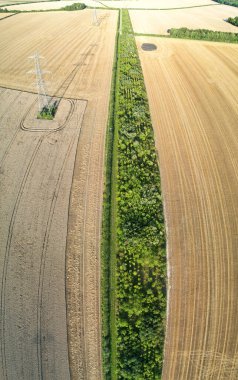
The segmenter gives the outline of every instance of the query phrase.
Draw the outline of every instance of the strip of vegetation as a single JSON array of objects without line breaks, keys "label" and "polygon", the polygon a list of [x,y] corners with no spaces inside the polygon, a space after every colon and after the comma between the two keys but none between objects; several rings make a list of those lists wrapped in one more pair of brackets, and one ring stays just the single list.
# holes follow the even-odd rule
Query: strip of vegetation
[{"label": "strip of vegetation", "polygon": [[[114,123],[115,119],[116,86],[117,74],[117,58],[119,21],[118,19],[112,77],[111,94],[109,108],[109,114],[106,141],[105,173],[104,177],[105,181],[103,212],[102,235],[101,256],[101,287],[102,321],[102,338],[103,360],[103,369],[104,379],[111,380],[111,375],[112,369],[111,363],[113,355],[111,353],[115,353],[115,340],[111,339],[111,335],[116,338],[115,325],[115,312],[116,308],[115,303],[115,290],[114,292],[116,276],[115,274],[116,266],[114,262],[115,256],[111,255],[111,251],[114,251],[114,245],[116,241],[115,236],[116,232],[112,229],[115,224],[115,198],[116,168],[117,157],[116,156],[116,149],[117,141]],[[114,349],[111,348],[114,344]]]},{"label": "strip of vegetation", "polygon": [[217,31],[213,31],[205,29],[196,29],[194,30],[183,27],[184,28],[178,28],[180,29],[173,28],[167,31],[170,33],[170,37],[175,38],[192,39],[197,40],[201,40],[214,41],[221,42],[238,43],[238,33],[230,33]]},{"label": "strip of vegetation", "polygon": [[212,0],[220,4],[230,5],[231,6],[238,7],[238,0]]},{"label": "strip of vegetation", "polygon": [[114,140],[111,191],[110,232],[111,236],[110,243],[110,343],[111,350],[110,369],[107,373],[106,379],[133,380],[160,379],[162,370],[166,306],[166,252],[165,233],[159,171],[154,143],[154,139],[144,81],[128,11],[123,10],[122,33],[118,40],[118,54],[114,119]]},{"label": "strip of vegetation", "polygon": [[227,21],[231,24],[238,27],[238,16],[234,18],[229,17],[231,18],[227,18],[229,19]]}]

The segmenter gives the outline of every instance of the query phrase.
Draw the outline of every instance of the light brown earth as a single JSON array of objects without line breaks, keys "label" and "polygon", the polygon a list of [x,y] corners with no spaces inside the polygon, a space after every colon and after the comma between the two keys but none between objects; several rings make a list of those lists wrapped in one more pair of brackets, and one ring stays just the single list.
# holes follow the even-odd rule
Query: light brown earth
[{"label": "light brown earth", "polygon": [[133,9],[131,8],[152,9],[158,9],[179,8],[190,7],[195,6],[212,5],[215,3],[211,0],[134,0],[106,1],[102,0],[101,3],[109,7],[115,8],[119,7]]},{"label": "light brown earth", "polygon": [[0,6],[2,6],[6,4],[12,4],[24,2],[29,2],[40,1],[38,0],[0,0]]},{"label": "light brown earth", "polygon": [[13,13],[1,13],[0,16],[0,20],[6,18],[7,17],[9,17],[15,14]]},{"label": "light brown earth", "polygon": [[[237,294],[238,284],[238,107],[237,99],[238,85],[238,46],[230,44],[189,41],[168,40],[156,38],[137,37],[137,44],[143,68],[158,151],[159,155],[168,239],[167,249],[169,270],[167,325],[163,374],[163,380],[207,380],[227,379],[234,380],[238,378],[238,326],[237,322],[238,308]],[[157,50],[149,52],[142,51],[141,45],[146,42],[157,44]]]},{"label": "light brown earth", "polygon": [[163,10],[155,10],[151,11],[149,10],[145,12],[138,10],[130,10],[130,15],[134,32],[144,34],[169,34],[167,29],[186,27],[192,29],[199,29],[199,28],[217,31],[238,33],[238,28],[227,22],[225,20],[230,17],[236,17],[238,13],[237,8],[223,5],[216,5],[212,6],[185,9]]},{"label": "light brown earth", "polygon": [[[47,10],[58,9],[74,4],[72,3],[77,3],[80,1],[76,0],[71,0],[73,1],[67,0],[63,0],[61,1],[57,1],[43,2],[24,4],[12,5],[5,7],[9,10],[20,10],[24,11],[41,10]],[[91,7],[95,7],[95,5],[98,7],[103,8],[104,6],[99,2],[92,0],[84,0],[86,1],[82,1],[88,6]]]},{"label": "light brown earth", "polygon": [[[117,15],[117,11],[106,11],[100,14],[100,26],[91,25],[92,11],[74,13],[36,14],[19,14],[13,23],[10,18],[5,21],[5,28],[0,23],[1,45],[1,72],[0,85],[33,92],[33,76],[27,73],[33,66],[33,61],[26,59],[37,48],[44,57],[44,68],[53,72],[50,93],[64,97],[58,112],[62,119],[72,107],[72,116],[61,131],[52,131],[49,122],[44,122],[48,132],[41,131],[45,126],[33,120],[37,111],[34,94],[1,88],[1,135],[0,152],[4,160],[1,165],[0,197],[1,219],[1,277],[3,281],[1,288],[1,339],[2,344],[0,374],[1,379],[15,380],[16,378],[37,379],[41,378],[63,380],[72,379],[101,380],[100,274],[99,242],[101,225],[104,147],[111,80]],[[10,47],[16,52],[15,62],[9,54]],[[32,132],[36,124],[40,131]],[[47,45],[43,42],[47,38]]]}]

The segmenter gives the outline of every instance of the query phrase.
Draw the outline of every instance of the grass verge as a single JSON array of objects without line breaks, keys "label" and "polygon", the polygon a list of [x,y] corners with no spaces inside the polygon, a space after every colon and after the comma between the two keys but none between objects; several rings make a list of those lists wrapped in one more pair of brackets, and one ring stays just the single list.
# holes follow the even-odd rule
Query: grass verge
[{"label": "grass verge", "polygon": [[115,123],[115,118],[117,78],[118,63],[117,62],[118,39],[119,33],[119,19],[118,21],[115,48],[110,102],[109,107],[109,114],[106,139],[105,176],[104,174],[105,182],[103,212],[102,235],[101,258],[102,267],[101,269],[102,275],[101,279],[102,315],[102,331],[103,369],[104,379],[108,380],[112,380],[111,374],[114,367],[116,347],[115,314],[116,307],[115,292],[115,282],[116,278],[115,273],[116,268],[115,261],[115,255],[110,254],[116,250],[115,243],[116,241],[114,228],[116,215],[115,196],[117,170],[116,172],[117,152],[117,133]]}]

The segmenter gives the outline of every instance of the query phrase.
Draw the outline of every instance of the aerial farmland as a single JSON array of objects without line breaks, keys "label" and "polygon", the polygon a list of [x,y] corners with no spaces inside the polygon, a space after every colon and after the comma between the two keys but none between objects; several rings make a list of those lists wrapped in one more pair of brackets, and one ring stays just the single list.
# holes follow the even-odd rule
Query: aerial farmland
[{"label": "aerial farmland", "polygon": [[238,1],[228,0],[223,4],[210,0],[150,0],[86,1],[82,7],[75,1],[25,2],[0,0],[0,305],[0,380],[7,380],[127,380],[236,380],[238,376],[238,304],[237,300],[238,280],[238,54]]}]

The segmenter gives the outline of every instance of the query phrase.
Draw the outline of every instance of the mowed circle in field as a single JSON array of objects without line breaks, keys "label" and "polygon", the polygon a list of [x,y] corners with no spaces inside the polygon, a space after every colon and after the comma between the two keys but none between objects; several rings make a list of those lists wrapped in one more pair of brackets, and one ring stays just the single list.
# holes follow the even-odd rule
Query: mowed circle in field
[{"label": "mowed circle in field", "polygon": [[[238,191],[238,105],[237,101],[238,85],[238,46],[234,44],[174,40],[144,37],[136,37],[144,74],[159,156],[167,228],[168,282],[168,309],[163,376],[163,380],[224,379],[236,380],[238,371],[238,327],[237,323],[238,307],[237,295],[238,283]],[[140,48],[144,42],[156,44],[159,49],[153,52],[146,52]]]},{"label": "mowed circle in field", "polygon": [[144,34],[168,34],[168,30],[172,28],[177,28],[186,27],[190,29],[207,29],[215,31],[230,32],[237,33],[238,31],[237,27],[225,21],[228,17],[237,17],[237,8],[223,5],[215,6],[211,6],[194,8],[187,9],[161,10],[146,11],[134,10],[130,10],[130,15],[134,32]]}]

